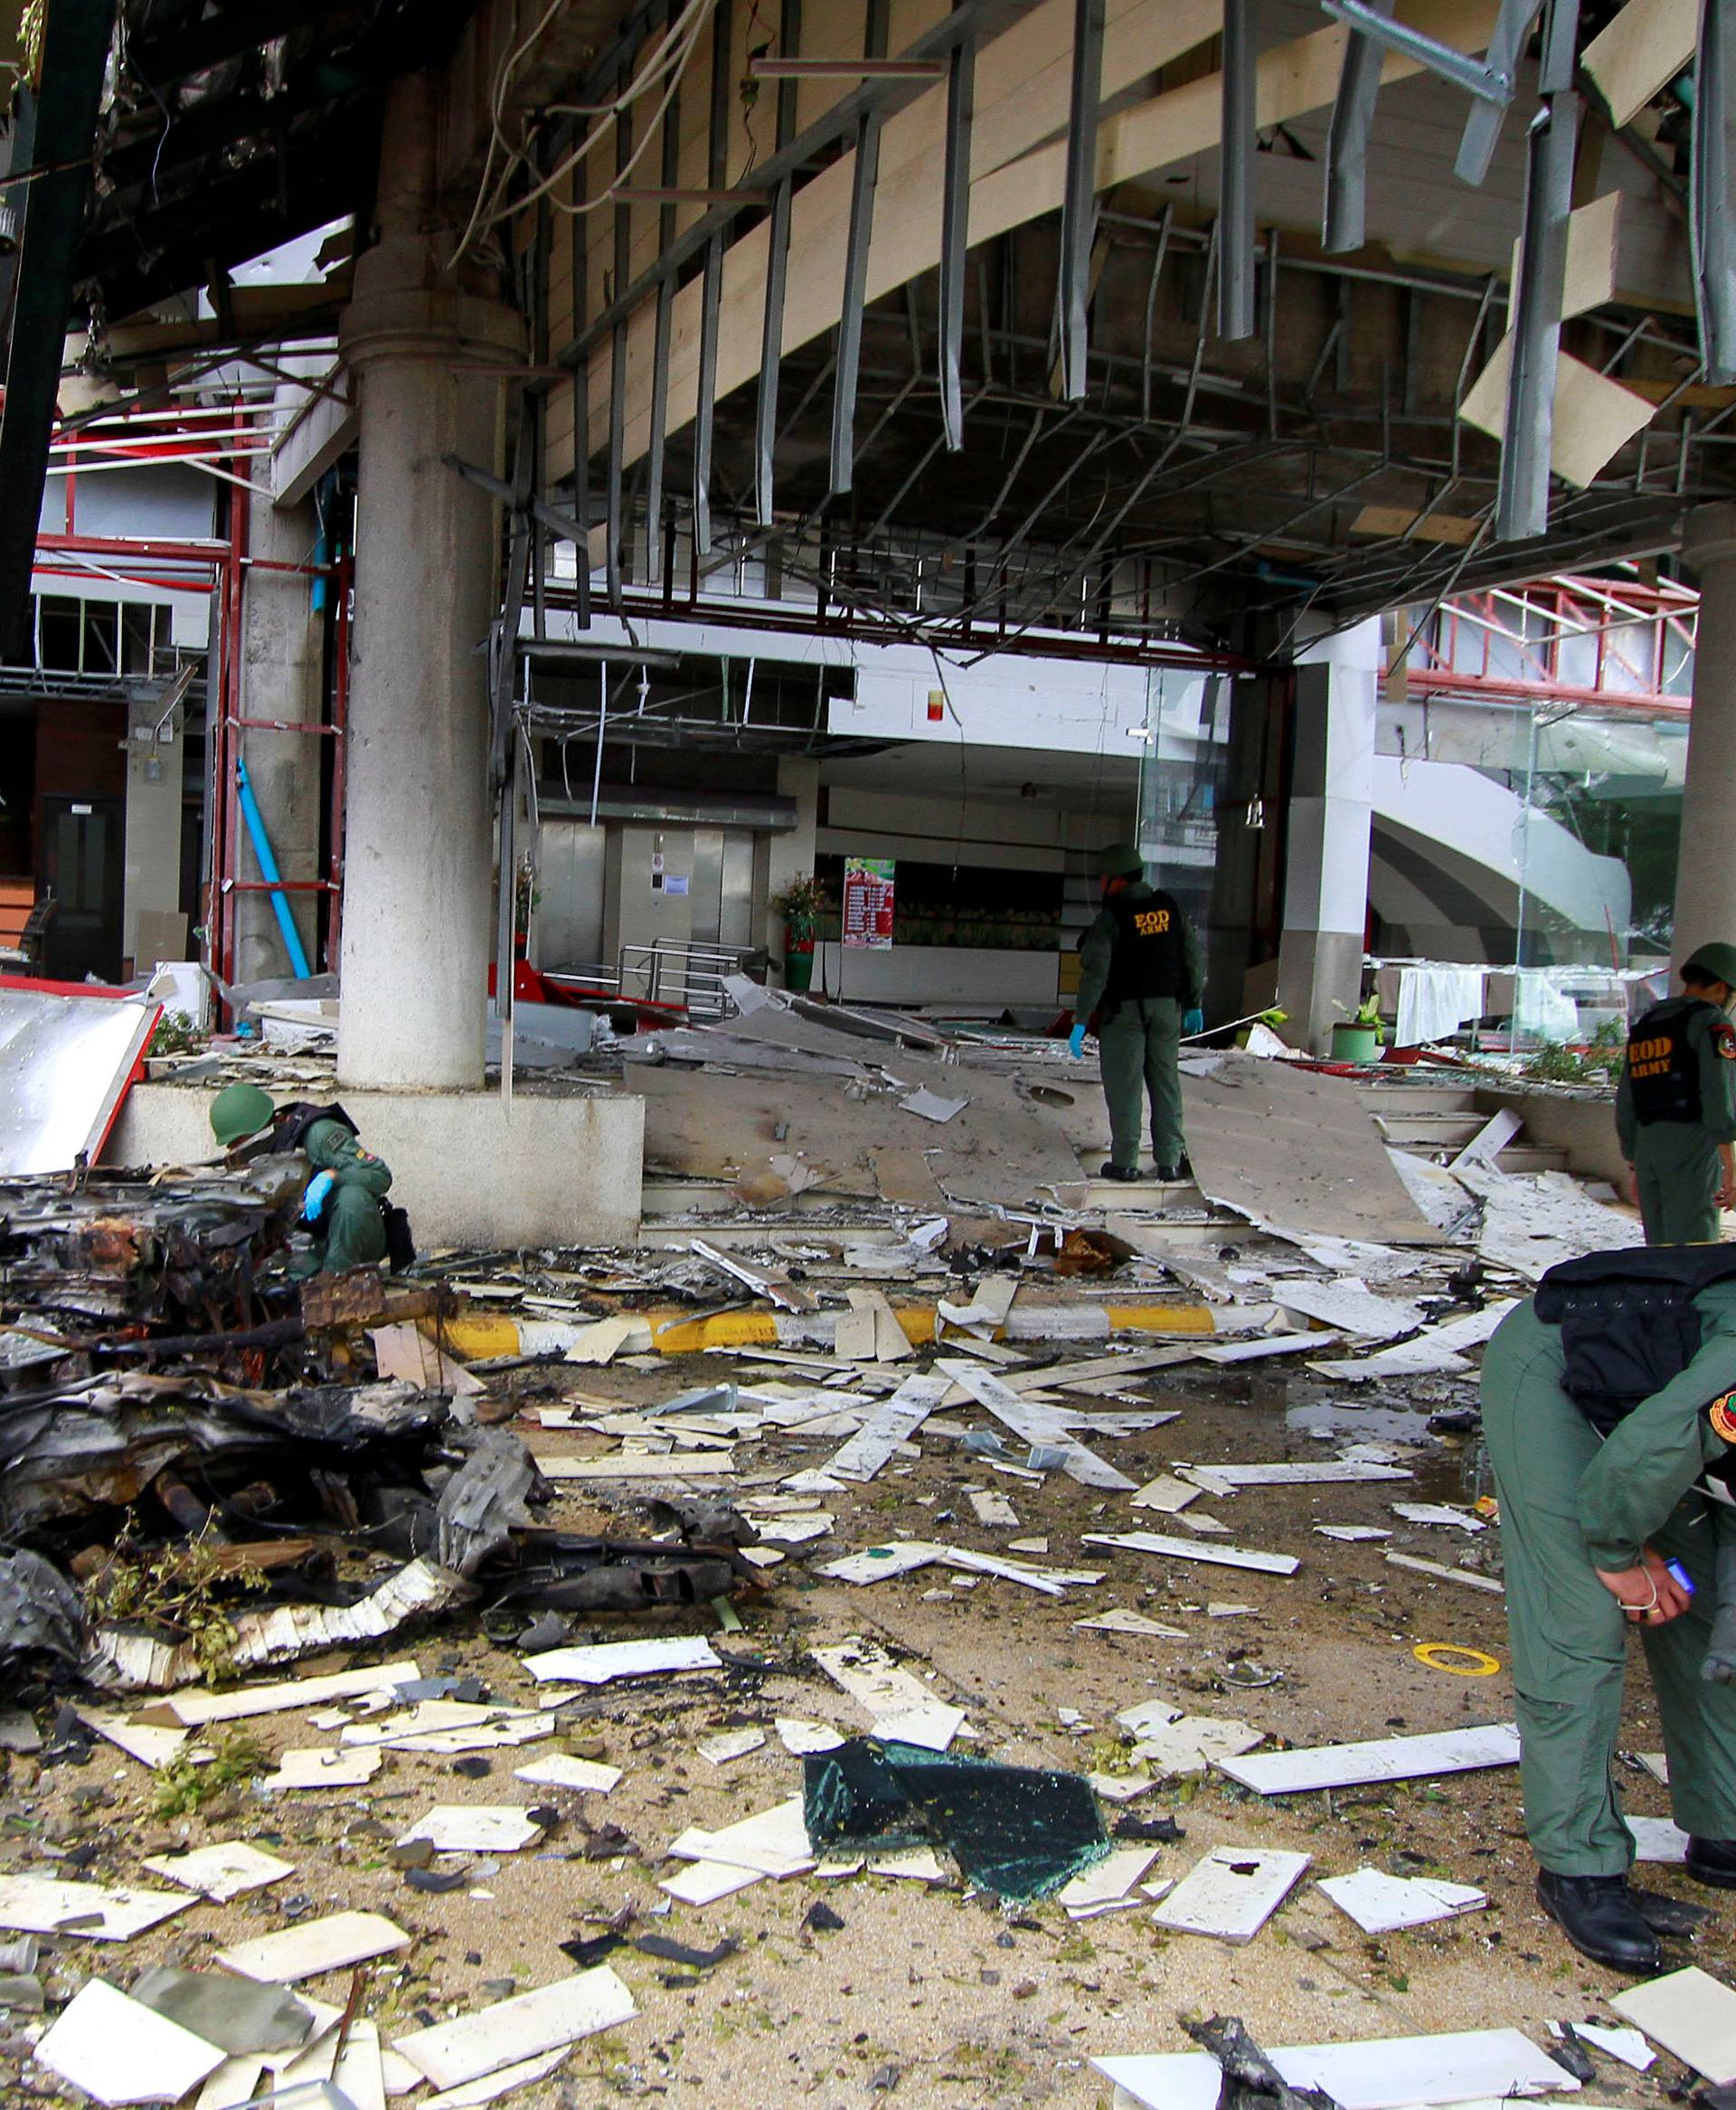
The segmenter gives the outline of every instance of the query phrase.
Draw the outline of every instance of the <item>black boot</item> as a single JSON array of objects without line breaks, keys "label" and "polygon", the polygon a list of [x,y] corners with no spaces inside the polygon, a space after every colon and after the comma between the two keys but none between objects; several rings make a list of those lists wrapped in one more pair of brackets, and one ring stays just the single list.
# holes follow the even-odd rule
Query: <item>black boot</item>
[{"label": "black boot", "polygon": [[1686,1850],[1685,1864],[1687,1875],[1702,1884],[1721,1888],[1736,1888],[1736,1839],[1707,1839],[1691,1836]]},{"label": "black boot", "polygon": [[1099,1178],[1122,1182],[1136,1182],[1141,1178],[1137,1169],[1127,1169],[1118,1166],[1113,1160],[1105,1160],[1099,1169]]},{"label": "black boot", "polygon": [[1159,1183],[1176,1184],[1192,1179],[1193,1170],[1187,1156],[1184,1153],[1177,1163],[1171,1165],[1160,1165],[1156,1169],[1156,1178]]},{"label": "black boot", "polygon": [[1656,1973],[1662,1956],[1656,1937],[1637,1907],[1625,1877],[1569,1877],[1540,1869],[1535,1888],[1539,1902],[1576,1949],[1601,1965],[1637,1977]]}]

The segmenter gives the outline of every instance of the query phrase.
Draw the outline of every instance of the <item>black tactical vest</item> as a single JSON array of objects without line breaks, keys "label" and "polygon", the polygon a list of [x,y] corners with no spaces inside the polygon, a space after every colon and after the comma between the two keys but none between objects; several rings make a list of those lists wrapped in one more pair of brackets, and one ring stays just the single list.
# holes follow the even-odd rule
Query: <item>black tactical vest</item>
[{"label": "black tactical vest", "polygon": [[1185,991],[1186,974],[1180,906],[1169,893],[1154,890],[1147,899],[1111,894],[1107,904],[1117,927],[1105,996],[1108,1005],[1151,998],[1182,998]]},{"label": "black tactical vest", "polygon": [[1698,1123],[1703,1107],[1697,1057],[1688,1040],[1688,1027],[1697,1010],[1703,1009],[1722,1017],[1715,1006],[1697,998],[1672,998],[1648,1010],[1632,1027],[1626,1051],[1626,1070],[1635,1118],[1642,1127],[1663,1121]]},{"label": "black tactical vest", "polygon": [[278,1151],[288,1152],[301,1149],[311,1128],[322,1120],[334,1120],[354,1136],[359,1136],[357,1126],[338,1103],[319,1106],[307,1102],[295,1102],[279,1111],[275,1126],[274,1147]]},{"label": "black tactical vest", "polygon": [[1594,1254],[1560,1263],[1541,1277],[1534,1307],[1540,1320],[1560,1328],[1566,1362],[1562,1386],[1595,1430],[1606,1436],[1637,1406],[1680,1374],[1701,1347],[1701,1320],[1692,1299],[1709,1285],[1736,1276],[1736,1244],[1631,1248]]}]

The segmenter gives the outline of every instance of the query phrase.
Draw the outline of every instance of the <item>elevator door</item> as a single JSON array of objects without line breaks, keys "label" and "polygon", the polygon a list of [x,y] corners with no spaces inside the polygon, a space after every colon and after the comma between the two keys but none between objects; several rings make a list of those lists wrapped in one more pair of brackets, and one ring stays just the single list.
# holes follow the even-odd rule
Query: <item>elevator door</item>
[{"label": "elevator door", "polygon": [[693,830],[691,932],[693,943],[746,949],[752,942],[754,837],[751,828],[699,827]]}]

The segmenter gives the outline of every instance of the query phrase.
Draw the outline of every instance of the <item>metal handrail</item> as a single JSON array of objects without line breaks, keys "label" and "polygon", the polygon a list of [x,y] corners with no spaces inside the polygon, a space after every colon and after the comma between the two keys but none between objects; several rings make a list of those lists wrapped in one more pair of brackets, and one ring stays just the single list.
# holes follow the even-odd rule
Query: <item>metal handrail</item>
[{"label": "metal handrail", "polygon": [[726,978],[744,972],[747,963],[756,956],[756,948],[708,944],[662,938],[651,943],[622,946],[619,956],[618,986],[623,997],[684,1008],[695,1018],[721,1018],[733,1008],[723,987]]}]

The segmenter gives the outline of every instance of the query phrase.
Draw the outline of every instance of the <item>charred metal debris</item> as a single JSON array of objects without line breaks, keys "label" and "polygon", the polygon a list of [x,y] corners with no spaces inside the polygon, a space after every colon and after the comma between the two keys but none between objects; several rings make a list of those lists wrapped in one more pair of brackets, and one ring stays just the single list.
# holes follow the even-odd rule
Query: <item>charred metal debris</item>
[{"label": "charred metal debris", "polygon": [[[759,1585],[741,1550],[755,1535],[731,1510],[663,1504],[659,1534],[580,1535],[538,1522],[552,1492],[520,1437],[486,1421],[498,1410],[439,1353],[440,1326],[458,1301],[441,1282],[384,1278],[373,1269],[296,1284],[283,1268],[297,1184],[286,1161],[265,1159],[241,1172],[0,1182],[0,1691],[46,1679],[112,1689],[153,1689],[285,1661],[332,1644],[373,1641],[412,1621],[450,1613],[618,1612],[711,1601]],[[391,1328],[428,1341],[429,1383],[382,1373],[373,1337]]]}]

